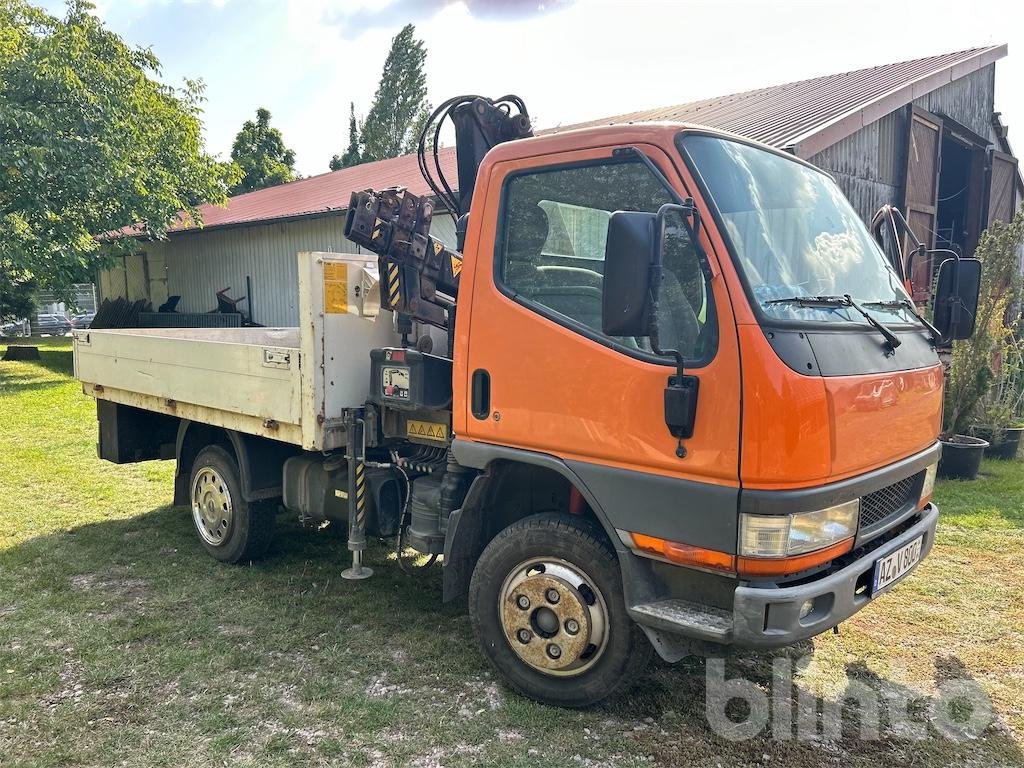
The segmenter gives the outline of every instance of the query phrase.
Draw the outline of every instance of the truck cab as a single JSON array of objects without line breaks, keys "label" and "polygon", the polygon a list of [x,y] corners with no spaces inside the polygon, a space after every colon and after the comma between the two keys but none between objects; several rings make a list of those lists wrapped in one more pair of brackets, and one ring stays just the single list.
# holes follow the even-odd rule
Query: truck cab
[{"label": "truck cab", "polygon": [[[467,235],[454,348],[453,453],[461,464],[481,470],[526,465],[563,478],[615,547],[626,609],[667,660],[691,651],[694,640],[757,647],[783,646],[829,629],[864,606],[912,569],[932,546],[938,511],[931,501],[939,444],[943,373],[931,333],[919,320],[901,279],[829,176],[788,154],[700,127],[649,124],[597,128],[512,142],[492,149],[480,168]],[[666,424],[666,389],[677,373],[674,358],[654,352],[649,337],[605,333],[614,220],[622,212],[656,213],[676,201],[689,201],[697,216],[668,216],[656,319],[661,349],[679,351],[693,401],[690,433],[680,438]],[[647,270],[649,254],[639,247],[624,257],[640,275]],[[895,337],[894,346],[854,305],[862,308]],[[853,299],[815,302],[821,296]]]}]

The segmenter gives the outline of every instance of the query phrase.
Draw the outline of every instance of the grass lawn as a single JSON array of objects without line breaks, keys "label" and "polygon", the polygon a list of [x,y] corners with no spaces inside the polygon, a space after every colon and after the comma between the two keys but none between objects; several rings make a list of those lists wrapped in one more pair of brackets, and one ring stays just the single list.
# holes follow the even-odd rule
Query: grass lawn
[{"label": "grass lawn", "polygon": [[[806,740],[772,738],[770,732],[736,743],[716,735],[704,717],[705,663],[654,664],[635,690],[590,711],[563,711],[526,701],[501,687],[477,649],[463,605],[440,605],[439,567],[420,580],[404,576],[382,546],[369,551],[376,577],[356,584],[338,578],[347,558],[343,543],[326,531],[306,530],[282,514],[280,538],[268,559],[247,568],[220,565],[200,551],[186,510],[171,507],[171,462],[115,466],[95,458],[95,407],[71,378],[70,339],[44,339],[42,363],[0,363],[0,766],[393,765],[724,766],[1024,765],[1024,604],[1021,587],[1024,546],[1024,463],[986,464],[979,482],[941,484],[936,493],[944,517],[934,552],[912,577],[832,633],[781,654],[732,654],[726,672],[768,684],[773,660],[803,658],[785,701],[813,694],[835,703],[851,677],[883,694],[914,699],[914,722],[927,730],[923,740],[888,726],[877,740],[858,739],[856,709],[848,706],[843,734]],[[978,737],[967,741],[940,737],[932,715],[940,682],[953,676],[975,682],[990,696],[995,721]]]}]

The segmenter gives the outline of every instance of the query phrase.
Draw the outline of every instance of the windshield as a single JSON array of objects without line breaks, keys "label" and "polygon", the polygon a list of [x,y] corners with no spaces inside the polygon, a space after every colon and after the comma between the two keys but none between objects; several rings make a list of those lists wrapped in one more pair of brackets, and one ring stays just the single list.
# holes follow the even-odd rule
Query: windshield
[{"label": "windshield", "polygon": [[782,320],[866,323],[864,316],[851,307],[825,302],[810,304],[781,300],[799,297],[851,297],[881,322],[914,322],[910,311],[899,305],[910,297],[858,216],[832,179],[823,173],[788,158],[741,142],[703,135],[685,135],[680,141],[724,226],[723,236],[729,241],[753,297],[764,316]]}]

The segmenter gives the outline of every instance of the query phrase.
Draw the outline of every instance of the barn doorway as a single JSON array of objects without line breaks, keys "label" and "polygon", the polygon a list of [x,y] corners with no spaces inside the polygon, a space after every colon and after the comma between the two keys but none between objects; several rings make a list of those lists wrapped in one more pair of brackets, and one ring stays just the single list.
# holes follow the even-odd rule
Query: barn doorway
[{"label": "barn doorway", "polygon": [[[965,257],[973,255],[982,231],[995,219],[1008,220],[1015,208],[1016,159],[990,148],[988,140],[948,116],[937,115],[913,106],[909,111],[907,159],[904,193],[904,209],[911,228],[919,240],[929,248],[950,249]],[[936,264],[932,258],[917,258],[911,268],[910,280],[914,300],[922,304],[929,299]],[[910,253],[910,242],[904,241],[904,253]]]},{"label": "barn doorway", "polygon": [[970,208],[972,165],[973,154],[970,147],[944,131],[941,142],[941,163],[938,184],[935,236],[935,247],[952,249],[964,257],[974,249],[968,238],[977,227],[977,222],[972,220]]}]

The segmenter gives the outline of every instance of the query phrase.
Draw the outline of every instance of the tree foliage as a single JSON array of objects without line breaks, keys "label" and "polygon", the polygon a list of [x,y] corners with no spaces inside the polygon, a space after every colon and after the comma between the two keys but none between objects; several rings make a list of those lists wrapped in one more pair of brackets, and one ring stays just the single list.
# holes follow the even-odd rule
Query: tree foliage
[{"label": "tree foliage", "polygon": [[232,195],[261,189],[290,181],[295,178],[295,152],[286,147],[280,130],[270,126],[271,113],[266,108],[258,108],[256,114],[256,121],[247,120],[235,138],[230,156],[241,169],[243,178],[229,191]]},{"label": "tree foliage", "polygon": [[354,103],[350,101],[349,138],[349,142],[344,154],[340,156],[334,155],[330,162],[330,169],[333,171],[357,165],[362,162],[360,144],[360,128],[356,117]]},{"label": "tree foliage", "polygon": [[964,434],[980,415],[983,401],[995,379],[994,362],[998,363],[1001,351],[1012,338],[1012,326],[1006,322],[1011,307],[1018,307],[1021,296],[1021,281],[1019,271],[1019,250],[1024,239],[1024,211],[1020,211],[1009,224],[996,221],[981,235],[974,255],[982,261],[982,274],[974,335],[969,339],[954,342],[950,369],[946,383],[943,426],[945,434]]},{"label": "tree foliage", "polygon": [[[89,278],[110,252],[95,237],[131,224],[144,233],[159,237],[178,220],[178,211],[199,222],[198,203],[221,203],[238,174],[233,165],[218,162],[203,151],[201,136],[202,83],[187,80],[179,89],[159,82],[160,63],[151,50],[131,47],[102,25],[88,0],[70,0],[65,18],[58,19],[22,0],[0,0],[0,250],[3,273],[16,276],[13,281],[31,280],[69,297],[71,283]],[[133,242],[124,238],[113,245],[129,249]]]},{"label": "tree foliage", "polygon": [[418,135],[414,132],[417,125],[421,125],[430,108],[427,95],[424,67],[427,53],[423,42],[414,38],[415,28],[409,23],[393,38],[373,103],[364,123],[360,137],[363,147],[361,158],[362,162],[386,159],[414,151]]},{"label": "tree foliage", "polygon": [[0,255],[0,323],[27,317],[34,313],[36,293],[38,287],[34,278],[27,273],[14,270],[9,260]]}]

